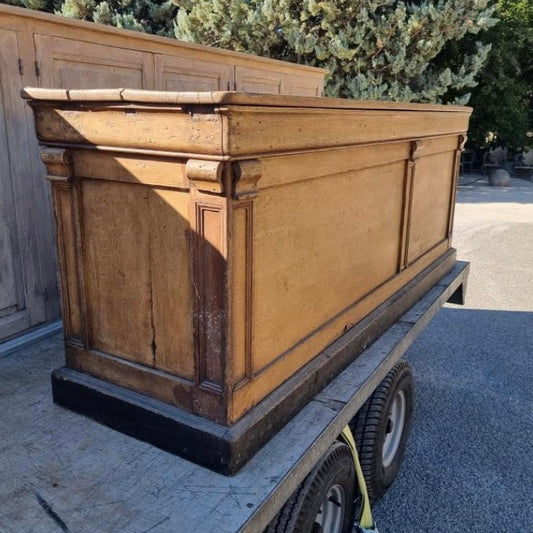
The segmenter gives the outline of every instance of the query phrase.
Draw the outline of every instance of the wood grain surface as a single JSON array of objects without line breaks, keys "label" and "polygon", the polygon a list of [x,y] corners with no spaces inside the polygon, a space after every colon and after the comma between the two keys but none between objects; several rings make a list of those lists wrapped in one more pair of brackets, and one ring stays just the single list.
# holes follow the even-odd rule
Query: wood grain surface
[{"label": "wood grain surface", "polygon": [[[258,90],[259,86],[248,80],[246,89],[239,73],[243,69],[250,79],[269,77],[282,81],[281,92],[305,96],[319,94],[323,90],[325,70],[242,54],[145,34],[1,4],[0,12],[0,151],[2,155],[0,178],[0,199],[3,216],[0,226],[0,341],[47,321],[57,320],[60,314],[53,226],[49,184],[41,179],[44,170],[39,158],[38,142],[34,132],[33,113],[21,100],[20,93],[24,86],[38,87],[41,92],[56,89],[80,91],[123,88],[127,90],[198,91]],[[77,174],[80,165],[97,173],[104,170],[105,161],[98,165],[88,154],[75,161]],[[159,168],[150,172],[154,180],[165,186],[165,174],[171,186],[175,184],[172,171],[166,170],[163,161]],[[173,137],[181,126],[177,126],[164,135]],[[142,172],[138,157],[136,161],[140,180]],[[124,157],[120,160],[128,169],[128,163]],[[149,143],[149,136],[141,142]],[[127,171],[120,173],[125,178]]]},{"label": "wood grain surface", "polygon": [[[394,296],[431,265],[436,265],[434,284],[453,266],[449,242],[457,164],[470,112],[468,108],[361,102],[285,96],[226,93],[168,93],[113,90],[66,92],[27,89],[26,95],[35,111],[38,137],[43,144],[67,150],[74,195],[57,195],[63,259],[63,282],[73,294],[77,284],[81,310],[76,316],[72,298],[67,299],[72,325],[86,316],[87,340],[71,335],[69,345],[82,347],[70,361],[74,368],[168,402],[227,426],[235,423],[291,377],[303,371],[321,351]],[[77,280],[69,281],[71,234],[77,245]],[[79,212],[63,204],[71,198]]]}]

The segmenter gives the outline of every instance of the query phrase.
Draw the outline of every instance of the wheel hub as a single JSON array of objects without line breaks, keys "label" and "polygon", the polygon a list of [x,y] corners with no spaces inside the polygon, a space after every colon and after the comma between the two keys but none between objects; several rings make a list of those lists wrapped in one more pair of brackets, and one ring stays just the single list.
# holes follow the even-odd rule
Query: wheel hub
[{"label": "wheel hub", "polygon": [[341,533],[342,529],[346,506],[344,490],[341,485],[335,483],[328,491],[324,498],[321,506],[316,516],[313,529],[313,533]]},{"label": "wheel hub", "polygon": [[383,466],[388,467],[393,461],[398,449],[402,436],[406,413],[406,399],[403,391],[399,391],[395,396],[391,406],[388,418],[385,439],[383,445],[382,458]]}]

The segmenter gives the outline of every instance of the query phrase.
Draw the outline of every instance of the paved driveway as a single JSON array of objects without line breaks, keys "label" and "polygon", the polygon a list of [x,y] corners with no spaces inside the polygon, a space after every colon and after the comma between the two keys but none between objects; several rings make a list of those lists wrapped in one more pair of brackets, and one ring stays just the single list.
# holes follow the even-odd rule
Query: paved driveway
[{"label": "paved driveway", "polygon": [[384,498],[374,506],[375,517],[382,533],[445,533],[504,531],[533,533],[533,184],[523,180],[513,180],[511,188],[492,188],[484,180],[460,186],[455,222],[454,245],[458,250],[458,258],[472,262],[466,307],[448,306],[440,311],[432,323],[408,352],[407,357],[415,369],[417,394],[415,419],[405,462],[399,477]]}]

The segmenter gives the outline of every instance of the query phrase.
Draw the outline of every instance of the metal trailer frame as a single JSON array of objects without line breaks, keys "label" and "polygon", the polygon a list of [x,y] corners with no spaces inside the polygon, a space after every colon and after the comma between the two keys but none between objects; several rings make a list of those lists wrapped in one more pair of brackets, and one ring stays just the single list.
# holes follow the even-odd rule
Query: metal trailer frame
[{"label": "metal trailer frame", "polygon": [[[263,531],[272,519],[395,364],[446,302],[463,303],[469,267],[468,263],[456,262],[454,268],[317,395],[234,476],[226,477],[120,433],[53,404],[49,387],[49,374],[63,357],[61,339],[52,337],[31,348],[0,359],[0,399],[3,403],[0,418],[3,437],[0,451],[0,532],[7,533],[26,531],[35,533],[57,531],[87,533],[125,532],[130,533],[166,532],[191,533],[257,533]],[[324,351],[333,353],[350,343],[358,332],[350,330]]]}]

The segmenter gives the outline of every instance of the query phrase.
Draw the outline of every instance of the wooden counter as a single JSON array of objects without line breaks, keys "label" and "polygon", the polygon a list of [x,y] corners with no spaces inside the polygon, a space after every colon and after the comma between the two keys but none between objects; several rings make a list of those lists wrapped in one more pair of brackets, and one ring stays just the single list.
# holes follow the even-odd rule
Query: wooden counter
[{"label": "wooden counter", "polygon": [[[458,107],[230,93],[178,93],[129,90],[76,91],[29,89],[24,92],[35,112],[37,131],[53,192],[57,224],[68,369],[111,383],[171,406],[198,428],[207,424],[222,442],[235,427],[248,428],[239,446],[228,445],[220,469],[232,471],[248,452],[238,447],[246,441],[255,449],[375,338],[449,271],[456,259],[450,244],[458,166],[471,109]],[[316,355],[351,328],[361,328],[359,343],[332,357]],[[69,405],[63,377],[55,379],[56,400]]]}]

